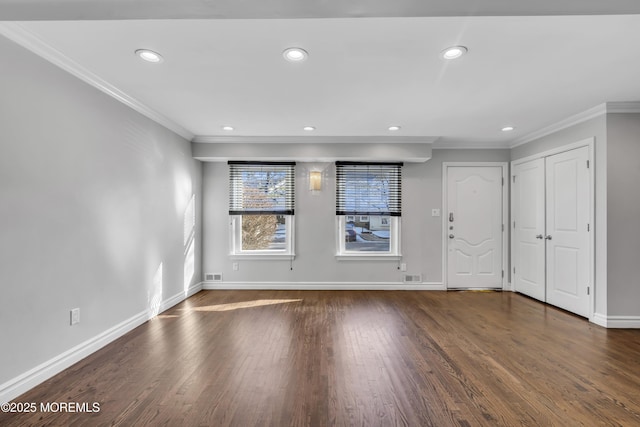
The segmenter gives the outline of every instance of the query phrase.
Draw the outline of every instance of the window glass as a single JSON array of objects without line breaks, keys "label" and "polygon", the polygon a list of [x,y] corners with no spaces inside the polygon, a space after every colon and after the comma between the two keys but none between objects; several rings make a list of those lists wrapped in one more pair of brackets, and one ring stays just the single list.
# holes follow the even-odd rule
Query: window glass
[{"label": "window glass", "polygon": [[244,215],[241,219],[242,224],[241,239],[241,251],[261,251],[268,250],[285,251],[287,248],[287,237],[286,216],[282,215]]},{"label": "window glass", "polygon": [[391,216],[346,216],[344,223],[345,247],[345,251],[370,252],[390,252],[390,228]]}]

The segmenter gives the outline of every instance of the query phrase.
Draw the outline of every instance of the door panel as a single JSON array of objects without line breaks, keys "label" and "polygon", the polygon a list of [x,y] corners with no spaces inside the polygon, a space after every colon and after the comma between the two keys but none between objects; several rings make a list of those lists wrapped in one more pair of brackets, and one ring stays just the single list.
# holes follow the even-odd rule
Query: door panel
[{"label": "door panel", "polygon": [[546,225],[547,265],[547,302],[583,316],[589,316],[589,297],[588,293],[589,279],[589,231],[588,233],[590,192],[589,185],[589,171],[587,167],[588,147],[584,147],[551,156],[546,159],[547,205]]},{"label": "door panel", "polygon": [[513,212],[515,225],[514,230],[514,256],[512,260],[515,270],[513,275],[514,287],[516,291],[532,297],[542,301],[546,301],[545,274],[545,242],[544,238],[545,228],[545,159],[537,159],[514,166],[514,174],[516,178],[513,184]]},{"label": "door panel", "polygon": [[502,166],[447,166],[447,213],[449,220],[447,224],[447,287],[452,288],[502,288]]},{"label": "door panel", "polygon": [[493,274],[494,270],[495,263],[494,250],[490,250],[484,254],[478,256],[478,275],[489,275]]}]

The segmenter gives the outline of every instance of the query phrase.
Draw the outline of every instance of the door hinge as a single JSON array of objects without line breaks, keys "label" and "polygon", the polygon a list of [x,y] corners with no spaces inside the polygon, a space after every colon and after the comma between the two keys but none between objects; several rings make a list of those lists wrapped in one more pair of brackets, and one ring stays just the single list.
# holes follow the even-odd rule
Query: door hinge
[{"label": "door hinge", "polygon": [[506,231],[505,230],[504,224],[502,224],[502,232]]},{"label": "door hinge", "polygon": [[504,186],[504,177],[501,178],[502,186]]},{"label": "door hinge", "polygon": [[516,175],[513,175],[512,178],[513,183],[515,183],[516,179]]},{"label": "door hinge", "polygon": [[590,295],[590,287],[587,287],[587,295]]},{"label": "door hinge", "polygon": [[590,224],[587,224],[587,230],[589,233],[590,229]]},{"label": "door hinge", "polygon": [[514,230],[516,227],[516,223],[517,222],[513,221],[513,226]]},{"label": "door hinge", "polygon": [[590,161],[589,160],[585,161],[587,162],[587,169],[591,168],[590,167]]},{"label": "door hinge", "polygon": [[504,278],[504,270],[502,270],[502,278]]},{"label": "door hinge", "polygon": [[514,265],[513,269],[513,273],[515,276],[516,272],[516,269]]}]

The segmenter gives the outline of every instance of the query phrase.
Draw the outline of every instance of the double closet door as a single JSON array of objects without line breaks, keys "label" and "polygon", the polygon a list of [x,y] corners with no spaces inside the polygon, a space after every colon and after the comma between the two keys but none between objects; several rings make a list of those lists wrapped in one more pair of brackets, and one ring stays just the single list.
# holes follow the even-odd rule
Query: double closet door
[{"label": "double closet door", "polygon": [[512,273],[514,288],[518,292],[586,317],[590,316],[591,241],[590,235],[592,228],[590,211],[591,201],[591,186],[589,158],[589,147],[585,146],[545,157],[513,165],[512,173],[512,206],[513,234]]}]

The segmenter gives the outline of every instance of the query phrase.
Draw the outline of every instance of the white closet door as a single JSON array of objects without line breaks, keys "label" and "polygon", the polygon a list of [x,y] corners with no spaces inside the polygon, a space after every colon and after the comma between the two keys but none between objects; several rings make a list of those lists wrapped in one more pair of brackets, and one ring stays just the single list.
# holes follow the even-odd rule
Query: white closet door
[{"label": "white closet door", "polygon": [[588,147],[582,147],[546,158],[546,233],[545,237],[547,256],[547,272],[546,276],[547,288],[546,302],[583,316],[589,316],[589,297],[588,290],[590,258],[589,249],[589,203],[590,197],[589,172],[587,164],[588,156]]},{"label": "white closet door", "polygon": [[513,199],[512,203],[514,219],[514,256],[512,262],[516,269],[513,273],[514,287],[516,291],[542,301],[546,301],[545,264],[545,160],[541,158],[514,166],[513,174],[516,178],[513,183]]}]

